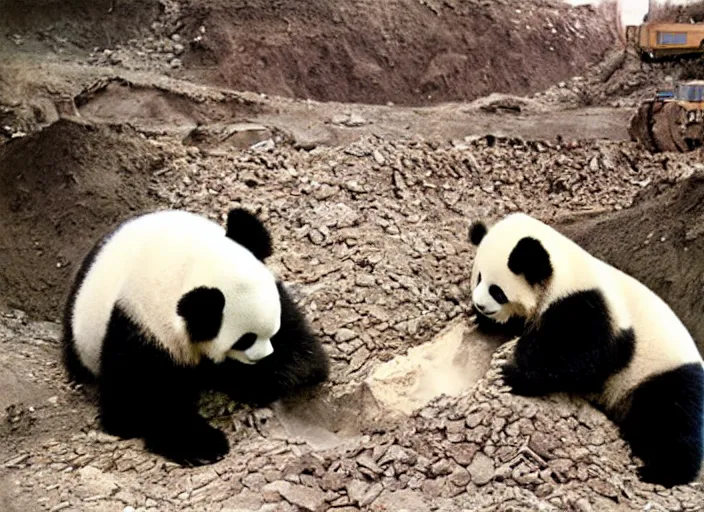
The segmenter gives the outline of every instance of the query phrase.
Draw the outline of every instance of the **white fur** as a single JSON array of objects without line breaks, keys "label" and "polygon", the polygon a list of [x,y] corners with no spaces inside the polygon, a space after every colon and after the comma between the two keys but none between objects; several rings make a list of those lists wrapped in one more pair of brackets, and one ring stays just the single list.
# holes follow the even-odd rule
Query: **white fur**
[{"label": "white fur", "polygon": [[[225,236],[224,228],[206,218],[186,212],[172,210],[152,213],[130,220],[115,231],[98,253],[77,293],[72,318],[76,350],[83,364],[94,373],[98,375],[100,352],[114,305],[118,303],[136,323],[152,334],[156,341],[169,351],[175,360],[187,364],[196,364],[203,355],[218,363],[229,357],[250,363],[273,353],[270,339],[280,328],[281,305],[274,277],[269,269],[246,249]],[[221,290],[226,300],[222,325],[217,337],[209,342],[193,344],[189,340],[183,318],[177,314],[177,303],[183,295],[199,286],[216,287]],[[257,342],[245,352],[230,350],[232,345],[248,332],[257,334]]]},{"label": "white fur", "polygon": [[[637,280],[591,255],[575,243],[554,229],[528,215],[517,213],[506,217],[490,228],[478,247],[472,272],[473,302],[487,310],[487,316],[499,322],[506,322],[512,314],[518,314],[524,318],[533,319],[543,314],[557,299],[582,290],[597,289],[602,292],[612,317],[613,326],[618,329],[633,328],[635,335],[635,352],[631,364],[608,380],[604,394],[599,398],[606,407],[613,407],[625,394],[650,376],[690,362],[703,362],[690,333],[668,305],[653,292]],[[546,287],[532,288],[523,277],[513,274],[508,267],[509,255],[519,240],[527,235],[539,240],[550,256],[554,274]],[[502,288],[509,302],[503,305],[496,302],[489,293],[489,284],[496,284]],[[476,284],[479,271],[483,276],[481,282]]]}]

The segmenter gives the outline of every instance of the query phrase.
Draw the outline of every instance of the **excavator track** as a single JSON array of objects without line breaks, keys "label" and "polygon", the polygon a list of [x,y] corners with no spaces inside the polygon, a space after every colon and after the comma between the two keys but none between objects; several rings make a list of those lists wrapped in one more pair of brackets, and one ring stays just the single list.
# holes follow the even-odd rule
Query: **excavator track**
[{"label": "excavator track", "polygon": [[679,93],[679,96],[670,94],[663,99],[659,97],[653,100],[644,101],[631,119],[628,131],[631,139],[638,142],[651,152],[688,152],[704,145],[704,99],[704,89],[697,90],[696,87],[704,87],[704,83],[694,82],[688,82],[683,86],[690,89]]}]

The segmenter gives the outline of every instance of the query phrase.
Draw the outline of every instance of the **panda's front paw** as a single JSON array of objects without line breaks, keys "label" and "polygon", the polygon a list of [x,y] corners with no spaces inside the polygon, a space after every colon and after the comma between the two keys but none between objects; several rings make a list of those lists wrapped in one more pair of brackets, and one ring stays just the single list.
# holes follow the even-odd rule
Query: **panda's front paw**
[{"label": "panda's front paw", "polygon": [[221,460],[229,451],[229,444],[225,435],[222,431],[209,425],[205,420],[199,417],[198,421],[190,421],[183,425],[169,425],[172,431],[168,433],[163,432],[145,439],[147,449],[163,456],[181,465],[190,467],[211,464]]},{"label": "panda's front paw", "polygon": [[274,385],[273,381],[268,383],[260,383],[245,390],[240,390],[236,393],[229,395],[237,402],[248,405],[251,407],[256,408],[268,407],[274,402],[280,399],[283,393],[279,386]]},{"label": "panda's front paw", "polygon": [[199,441],[194,444],[194,448],[190,462],[194,465],[210,464],[220,460],[229,453],[229,444],[225,433],[218,429],[211,426],[204,422],[201,432]]},{"label": "panda's front paw", "polygon": [[513,362],[506,362],[501,369],[501,375],[504,382],[507,386],[511,387],[511,393],[523,396],[538,396],[543,394],[543,392],[537,384],[529,379],[525,373],[521,371],[517,365]]},{"label": "panda's front paw", "polygon": [[481,332],[485,334],[496,334],[501,332],[501,328],[500,324],[482,314],[475,308],[473,308],[473,313],[472,322],[477,328]]},{"label": "panda's front paw", "polygon": [[515,363],[508,361],[501,366],[500,374],[504,384],[512,388],[512,391],[520,381],[520,371]]},{"label": "panda's front paw", "polygon": [[507,322],[503,323],[498,322],[484,315],[474,308],[474,315],[471,322],[476,326],[478,331],[486,335],[493,336],[500,336],[506,341],[522,334],[525,328],[525,323],[523,319],[515,317],[509,318]]}]

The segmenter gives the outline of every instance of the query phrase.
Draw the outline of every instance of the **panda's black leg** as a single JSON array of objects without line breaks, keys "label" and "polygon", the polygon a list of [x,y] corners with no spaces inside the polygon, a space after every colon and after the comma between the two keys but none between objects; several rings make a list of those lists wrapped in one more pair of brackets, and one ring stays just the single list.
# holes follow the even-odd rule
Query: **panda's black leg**
[{"label": "panda's black leg", "polygon": [[178,416],[172,415],[162,419],[160,423],[153,425],[157,427],[145,435],[145,445],[147,449],[185,466],[196,466],[214,463],[222,459],[229,451],[229,443],[224,433],[211,425],[195,411],[191,413]]},{"label": "panda's black leg", "polygon": [[210,426],[197,412],[197,399],[201,389],[198,372],[193,369],[175,364],[171,356],[154,342],[147,339],[120,309],[116,308],[113,313],[101,356],[101,369],[99,381],[101,422],[107,432],[124,438],[137,437],[145,438],[146,448],[184,465],[197,465],[215,462],[229,452],[229,445],[223,432]]},{"label": "panda's black leg", "polygon": [[[146,385],[139,390],[125,386],[113,386],[121,382],[114,379],[112,387],[103,385],[101,395],[101,422],[106,432],[124,438],[140,437],[144,439],[146,449],[185,466],[194,466],[216,462],[224,457],[229,451],[229,444],[224,433],[208,424],[197,412],[195,398],[189,399],[188,393],[178,394],[179,387],[175,382],[170,391],[160,386]],[[175,392],[180,398],[175,400],[165,396],[169,392]]]},{"label": "panda's black leg", "polygon": [[107,382],[102,376],[99,380],[100,404],[100,421],[103,429],[109,434],[126,439],[143,436],[144,426],[140,419],[143,415],[144,406],[140,402],[140,398],[126,386],[119,387],[121,381],[111,379]]},{"label": "panda's black leg", "polygon": [[704,458],[704,371],[699,363],[692,363],[652,378],[638,386],[624,403],[625,415],[620,424],[622,435],[629,444],[634,454],[643,460],[644,464],[637,472],[643,481],[668,487],[689,483],[696,478]]}]

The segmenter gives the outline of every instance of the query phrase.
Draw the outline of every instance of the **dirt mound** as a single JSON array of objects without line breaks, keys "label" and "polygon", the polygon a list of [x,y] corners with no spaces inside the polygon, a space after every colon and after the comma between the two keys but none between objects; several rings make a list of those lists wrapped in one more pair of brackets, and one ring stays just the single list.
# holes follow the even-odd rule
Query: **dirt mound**
[{"label": "dirt mound", "polygon": [[151,206],[154,202],[149,193],[150,172],[162,159],[150,144],[136,137],[124,135],[107,127],[95,127],[62,119],[40,132],[8,142],[0,147],[0,245],[3,249],[0,253],[0,301],[28,312],[35,316],[57,318],[71,272],[66,263],[78,261],[100,233],[132,212]]},{"label": "dirt mound", "polygon": [[583,221],[558,224],[558,228],[594,254],[639,279],[662,297],[680,317],[697,341],[700,351],[704,353],[704,259],[704,173],[700,172],[673,188],[670,183],[665,182],[650,187],[637,197],[632,208]]},{"label": "dirt mound", "polygon": [[615,41],[613,8],[571,7],[564,2],[536,0],[512,2],[410,0],[341,2],[284,0],[277,2],[264,1],[234,2],[219,0],[187,0],[181,4],[182,35],[190,42],[189,50],[182,57],[188,75],[200,80],[258,92],[315,99],[372,103],[424,104],[437,101],[471,99],[494,92],[521,94],[540,89],[573,75],[602,54]]}]

